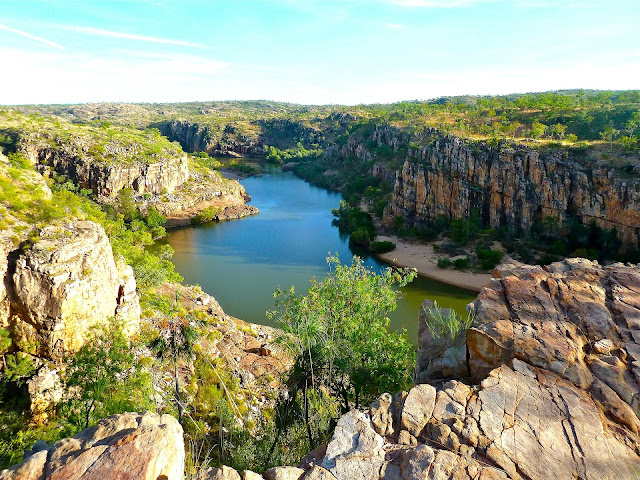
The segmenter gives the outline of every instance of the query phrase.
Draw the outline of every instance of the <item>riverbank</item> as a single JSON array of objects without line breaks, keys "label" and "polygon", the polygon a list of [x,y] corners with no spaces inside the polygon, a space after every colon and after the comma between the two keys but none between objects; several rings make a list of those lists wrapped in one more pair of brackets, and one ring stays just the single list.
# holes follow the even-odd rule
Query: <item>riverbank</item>
[{"label": "riverbank", "polygon": [[437,261],[439,256],[430,245],[391,235],[378,235],[375,241],[390,241],[396,244],[396,249],[390,252],[378,254],[373,254],[378,258],[395,266],[416,268],[417,273],[421,276],[454,286],[478,292],[485,286],[489,284],[492,276],[490,273],[479,273],[437,268]]}]

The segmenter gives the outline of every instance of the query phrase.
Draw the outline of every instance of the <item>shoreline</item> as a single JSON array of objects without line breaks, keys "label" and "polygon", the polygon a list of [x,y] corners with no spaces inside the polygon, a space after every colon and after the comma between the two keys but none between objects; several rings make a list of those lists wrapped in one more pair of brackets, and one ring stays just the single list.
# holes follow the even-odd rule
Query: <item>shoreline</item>
[{"label": "shoreline", "polygon": [[492,273],[477,273],[461,271],[450,269],[442,269],[437,267],[437,261],[440,257],[433,249],[431,245],[416,242],[390,235],[378,235],[375,241],[391,241],[396,244],[396,249],[386,253],[371,253],[376,257],[394,266],[415,268],[420,276],[453,286],[476,292],[480,292],[482,288],[490,283],[492,277]]}]

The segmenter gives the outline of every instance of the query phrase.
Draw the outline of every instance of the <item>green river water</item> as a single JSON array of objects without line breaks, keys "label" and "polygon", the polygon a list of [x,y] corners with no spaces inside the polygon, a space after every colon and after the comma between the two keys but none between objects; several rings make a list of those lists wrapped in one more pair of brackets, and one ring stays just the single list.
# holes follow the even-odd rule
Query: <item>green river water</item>
[{"label": "green river water", "polygon": [[[329,269],[325,260],[329,253],[337,253],[343,263],[349,262],[354,254],[365,256],[365,263],[378,270],[387,265],[361,251],[354,251],[349,248],[348,237],[342,235],[332,223],[331,209],[339,206],[340,194],[313,186],[289,172],[284,172],[277,168],[263,167],[264,175],[240,180],[261,214],[237,220],[171,230],[163,242],[168,243],[176,250],[173,259],[177,269],[188,284],[198,284],[218,301],[226,313],[252,323],[271,324],[264,312],[275,307],[272,293],[278,287],[286,289],[294,284],[298,293],[305,292],[312,277],[323,278]],[[416,343],[419,307],[425,298],[437,300],[440,305],[464,312],[466,304],[475,299],[476,293],[424,278],[419,278],[402,290],[404,295],[396,310],[390,316],[392,329],[406,328],[412,341]]]}]

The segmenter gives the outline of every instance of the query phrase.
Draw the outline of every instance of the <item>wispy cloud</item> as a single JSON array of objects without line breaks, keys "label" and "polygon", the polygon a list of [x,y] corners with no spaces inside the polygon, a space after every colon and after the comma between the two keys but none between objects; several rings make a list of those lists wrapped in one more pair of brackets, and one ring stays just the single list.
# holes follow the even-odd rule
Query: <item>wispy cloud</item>
[{"label": "wispy cloud", "polygon": [[389,29],[397,29],[395,30],[401,29],[405,29],[406,27],[406,25],[390,23],[384,23],[385,27]]},{"label": "wispy cloud", "polygon": [[59,28],[66,30],[90,35],[139,41],[153,43],[165,44],[199,48],[207,48],[207,45],[180,40],[140,35],[101,29],[92,27],[74,26],[59,26]]},{"label": "wispy cloud", "polygon": [[13,33],[26,37],[59,49],[63,49],[65,48],[61,45],[52,41],[31,34],[17,29],[12,28],[2,24],[0,24],[0,30],[4,30]]}]

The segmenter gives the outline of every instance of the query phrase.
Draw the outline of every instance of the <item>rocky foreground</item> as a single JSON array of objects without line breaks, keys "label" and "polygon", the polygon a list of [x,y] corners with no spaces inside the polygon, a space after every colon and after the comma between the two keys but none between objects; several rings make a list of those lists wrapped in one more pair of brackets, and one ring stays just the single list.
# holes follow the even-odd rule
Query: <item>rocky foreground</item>
[{"label": "rocky foreground", "polygon": [[[573,479],[636,479],[640,477],[639,397],[640,303],[640,267],[618,264],[606,267],[585,260],[572,259],[550,265],[547,269],[517,264],[503,266],[471,306],[476,313],[472,329],[446,347],[438,348],[428,330],[422,326],[416,378],[421,382],[408,392],[382,395],[367,411],[352,411],[341,418],[326,449],[297,467],[278,467],[263,473],[237,472],[227,467],[202,472],[202,479],[328,480],[367,479],[375,480],[444,479],[504,480]],[[81,478],[48,476],[54,458],[56,468],[65,469],[84,454],[95,460],[89,478],[150,478],[181,479],[183,473],[176,470],[153,477],[146,474],[149,464],[167,465],[169,456],[182,459],[180,437],[169,447],[166,435],[154,446],[144,440],[147,430],[133,426],[119,439],[93,443],[80,440],[93,434],[85,430],[73,440],[64,440],[47,448],[48,454],[28,452],[24,463],[0,473],[0,479]],[[130,471],[145,473],[123,476],[114,466],[129,465]],[[73,446],[68,456],[56,454],[66,442]],[[119,424],[118,416],[100,423]],[[136,437],[143,447],[132,448]]]}]

